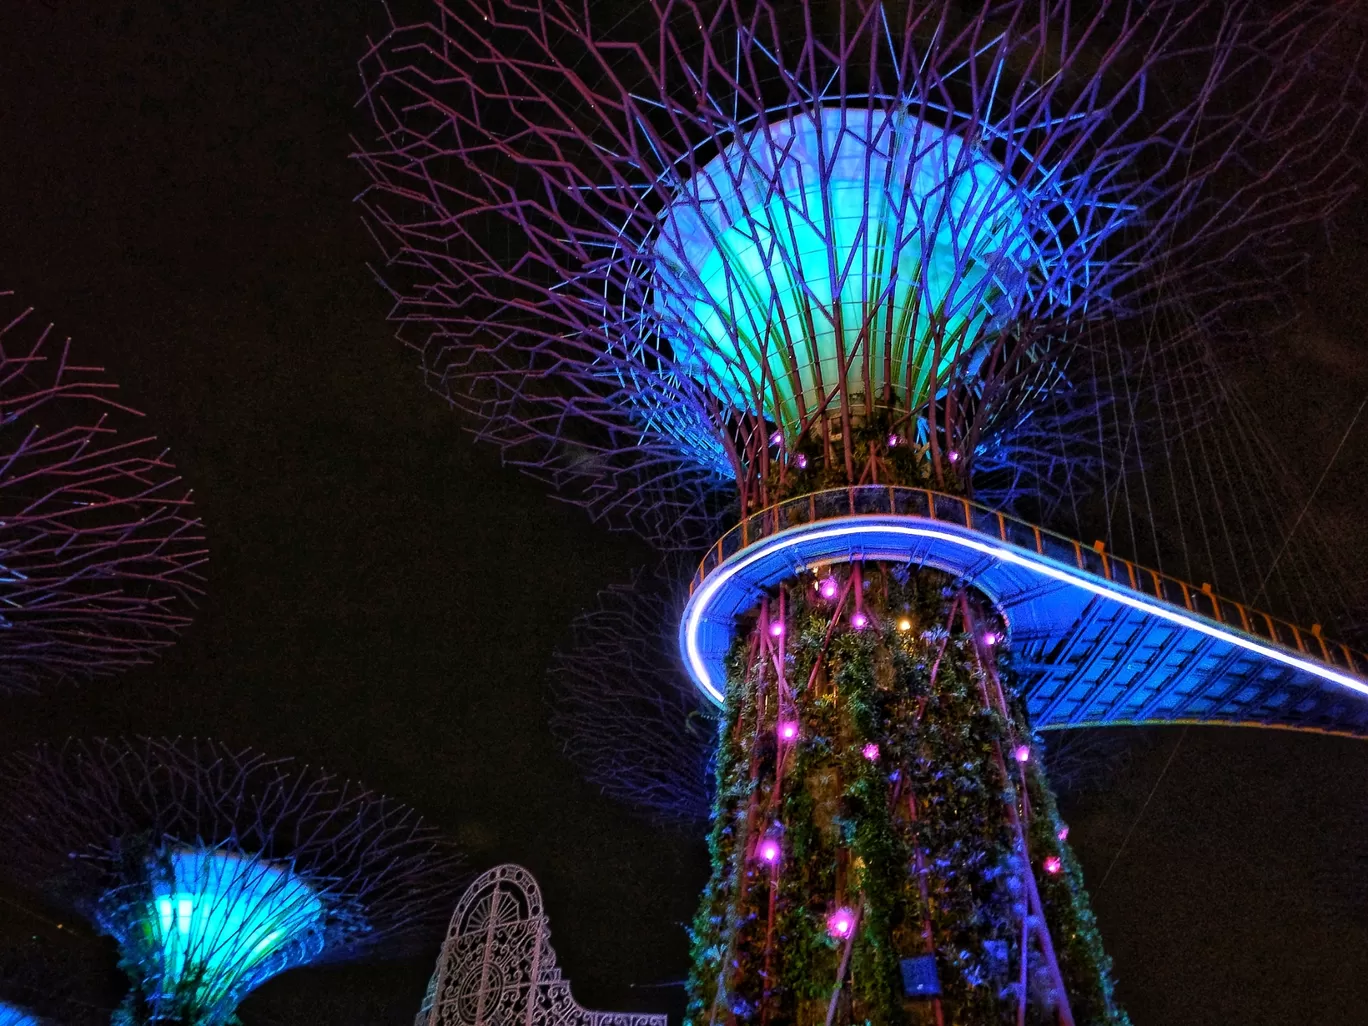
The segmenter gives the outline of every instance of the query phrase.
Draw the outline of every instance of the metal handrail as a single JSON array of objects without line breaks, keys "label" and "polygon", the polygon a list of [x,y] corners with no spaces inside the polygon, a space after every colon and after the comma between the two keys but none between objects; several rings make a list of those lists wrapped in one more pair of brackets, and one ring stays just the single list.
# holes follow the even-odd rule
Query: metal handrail
[{"label": "metal handrail", "polygon": [[1368,655],[1322,637],[1317,627],[1309,631],[1214,593],[1208,584],[1198,589],[1180,580],[1023,521],[961,497],[915,487],[884,485],[861,485],[815,492],[782,501],[746,517],[718,540],[704,556],[690,584],[690,595],[721,562],[740,550],[791,527],[857,515],[907,515],[923,517],[967,529],[1093,574],[1127,589],[1185,609],[1197,615],[1362,676],[1368,668]]}]

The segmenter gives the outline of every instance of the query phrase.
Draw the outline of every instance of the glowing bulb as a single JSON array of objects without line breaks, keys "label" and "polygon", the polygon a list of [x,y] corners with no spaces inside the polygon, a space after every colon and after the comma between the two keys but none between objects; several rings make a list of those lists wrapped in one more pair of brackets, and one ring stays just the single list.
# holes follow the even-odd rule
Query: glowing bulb
[{"label": "glowing bulb", "polygon": [[792,721],[786,721],[779,724],[778,732],[781,739],[788,741],[794,740],[798,734],[798,726],[796,722]]},{"label": "glowing bulb", "polygon": [[1000,640],[999,635],[995,632],[990,631],[984,634],[982,639],[985,646],[992,647],[996,645]]},{"label": "glowing bulb", "polygon": [[898,622],[898,630],[902,632],[910,631],[912,627],[912,623],[909,618],[903,617]]},{"label": "glowing bulb", "polygon": [[889,448],[897,447],[901,440],[899,434],[893,433],[888,436],[887,443]]},{"label": "glowing bulb", "polygon": [[806,456],[800,453],[796,457],[794,461],[799,470],[806,469],[808,462]]},{"label": "glowing bulb", "polygon": [[951,450],[948,454],[948,459],[951,464],[958,462],[959,456],[958,451]]},{"label": "glowing bulb", "polygon": [[770,437],[770,444],[773,446],[781,446],[785,438],[781,430],[776,430]]},{"label": "glowing bulb", "polygon": [[872,762],[877,761],[880,755],[880,750],[878,745],[874,743],[868,743],[862,747],[862,754],[865,759]]},{"label": "glowing bulb", "polygon": [[837,581],[834,578],[828,577],[821,582],[819,586],[819,592],[822,598],[830,600],[836,596],[838,589]]},{"label": "glowing bulb", "polygon": [[769,633],[774,637],[780,637],[784,632],[784,627],[782,621],[775,621],[770,624]]},{"label": "glowing bulb", "polygon": [[1051,875],[1058,875],[1062,870],[1062,861],[1058,856],[1052,855],[1046,857],[1043,863],[1043,867],[1046,872]]},{"label": "glowing bulb", "polygon": [[852,626],[857,629],[862,629],[868,624],[868,618],[861,612],[857,612],[852,615],[851,622]]},{"label": "glowing bulb", "polygon": [[834,938],[841,939],[849,937],[854,927],[854,916],[850,908],[840,907],[827,918],[827,933]]},{"label": "glowing bulb", "polygon": [[1069,835],[1069,829],[1067,825],[1061,825],[1057,833],[1057,839],[1061,841],[1066,841]]},{"label": "glowing bulb", "polygon": [[1031,756],[1031,751],[1029,746],[1023,744],[1016,747],[1013,752],[1013,756],[1017,762],[1023,764],[1029,761]]},{"label": "glowing bulb", "polygon": [[765,839],[760,846],[759,853],[761,858],[766,862],[770,864],[777,863],[780,857],[781,852],[780,845],[773,839]]}]

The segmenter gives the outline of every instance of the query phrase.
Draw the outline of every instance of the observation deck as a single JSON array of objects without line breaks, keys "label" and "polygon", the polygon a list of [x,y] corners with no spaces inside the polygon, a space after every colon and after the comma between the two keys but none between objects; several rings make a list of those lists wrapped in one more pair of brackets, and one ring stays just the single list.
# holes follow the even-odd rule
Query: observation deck
[{"label": "observation deck", "polygon": [[1015,665],[1033,725],[1038,729],[1112,725],[1200,723],[1276,727],[1368,738],[1368,655],[1233,601],[959,497],[914,487],[859,486],[813,493],[780,503],[746,518],[710,548],[693,580],[679,635],[686,666],[696,685],[715,703],[722,703],[726,660],[737,618],[753,607],[767,589],[804,571],[860,560],[912,563],[956,575],[992,600],[1006,621]]}]

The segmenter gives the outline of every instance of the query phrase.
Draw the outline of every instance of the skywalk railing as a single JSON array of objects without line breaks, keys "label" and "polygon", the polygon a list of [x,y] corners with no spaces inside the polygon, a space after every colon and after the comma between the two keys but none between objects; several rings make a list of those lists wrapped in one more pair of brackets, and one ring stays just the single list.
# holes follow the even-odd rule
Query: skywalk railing
[{"label": "skywalk railing", "polygon": [[786,500],[746,517],[709,549],[690,585],[691,594],[720,563],[752,544],[793,527],[852,516],[873,515],[911,516],[953,525],[1026,550],[1109,581],[1121,587],[1156,599],[1361,676],[1368,674],[1368,655],[1322,637],[1318,626],[1308,630],[1215,594],[1208,584],[1198,588],[1180,580],[962,498],[916,487],[864,485],[816,492]]}]

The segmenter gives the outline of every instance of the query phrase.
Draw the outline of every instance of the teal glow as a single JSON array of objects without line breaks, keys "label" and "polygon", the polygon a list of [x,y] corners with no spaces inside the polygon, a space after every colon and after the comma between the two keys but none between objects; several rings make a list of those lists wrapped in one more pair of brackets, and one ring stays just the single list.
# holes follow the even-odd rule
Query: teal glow
[{"label": "teal glow", "polygon": [[223,1022],[249,990],[289,967],[311,960],[321,950],[324,909],[314,891],[288,868],[231,853],[182,851],[158,860],[150,872],[151,899],[112,909],[100,919],[142,974],[136,983],[153,1007],[195,1011],[195,1022]]},{"label": "teal glow", "polygon": [[40,1020],[24,1011],[18,1007],[0,1000],[0,1026],[41,1026]]},{"label": "teal glow", "polygon": [[[792,117],[730,144],[679,187],[661,216],[655,247],[654,312],[682,370],[738,409],[763,412],[791,434],[809,421],[837,386],[843,362],[848,389],[858,406],[880,405],[885,385],[892,387],[902,409],[914,408],[935,392],[952,361],[976,351],[987,332],[998,330],[1018,306],[1037,256],[1022,193],[998,164],[957,137],[903,113],[831,108]],[[872,403],[861,401],[867,379],[876,393]]]}]

